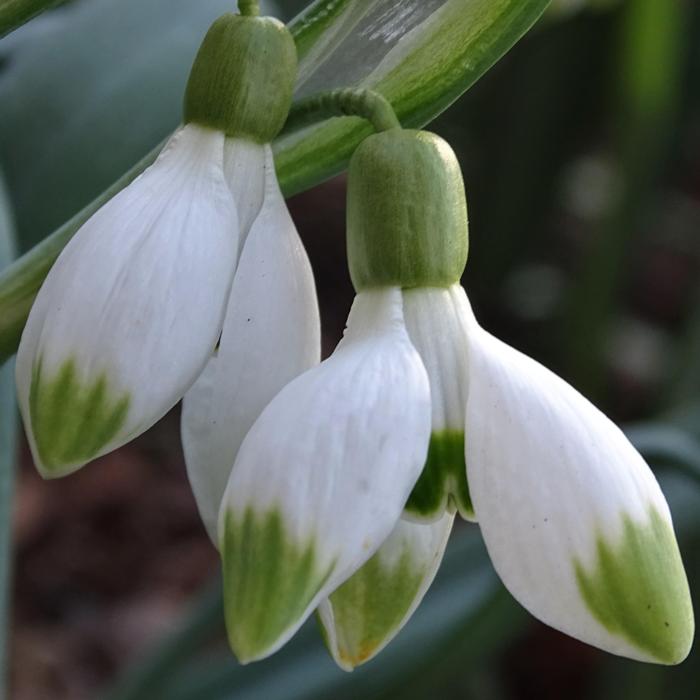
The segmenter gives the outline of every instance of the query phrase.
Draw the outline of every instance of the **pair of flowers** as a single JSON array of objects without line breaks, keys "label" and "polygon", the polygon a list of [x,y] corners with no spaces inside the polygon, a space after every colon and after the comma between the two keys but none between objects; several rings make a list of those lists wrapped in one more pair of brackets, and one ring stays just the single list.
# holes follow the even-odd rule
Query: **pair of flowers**
[{"label": "pair of flowers", "polygon": [[609,651],[642,660],[676,664],[688,654],[694,626],[690,596],[667,505],[651,470],[618,428],[569,385],[537,363],[494,338],[477,324],[459,280],[467,255],[466,202],[458,162],[448,145],[432,134],[395,129],[367,138],[352,157],[348,178],[348,258],[356,295],[343,339],[329,359],[293,380],[265,408],[240,446],[222,504],[219,526],[230,641],[242,660],[260,659],[280,647],[317,608],[327,645],[339,665],[348,670],[372,657],[397,633],[416,608],[438,569],[456,512],[479,523],[492,562],[512,594],[537,617],[564,632]]},{"label": "pair of flowers", "polygon": [[319,365],[319,322],[312,272],[277,185],[269,142],[285,120],[293,86],[293,43],[278,22],[229,15],[213,25],[193,67],[186,99],[185,122],[153,166],[88,221],[62,253],[37,297],[22,338],[16,367],[20,405],[36,464],[47,477],[66,474],[143,432],[184,396],[182,433],[188,473],[204,521],[223,558],[227,623],[232,646],[242,661],[262,658],[281,646],[316,608],[330,649],[341,666],[349,669],[376,654],[410,617],[437,570],[456,513],[478,520],[494,565],[515,597],[540,619],[580,639],[631,658],[673,663],[686,656],[694,629],[689,593],[667,506],[651,471],[619,430],[574,390],[538,364],[493,338],[477,325],[459,281],[467,256],[466,204],[459,166],[448,144],[428,133],[393,129],[367,139],[352,157],[348,183],[348,255],[356,296],[343,340],[329,359]]}]

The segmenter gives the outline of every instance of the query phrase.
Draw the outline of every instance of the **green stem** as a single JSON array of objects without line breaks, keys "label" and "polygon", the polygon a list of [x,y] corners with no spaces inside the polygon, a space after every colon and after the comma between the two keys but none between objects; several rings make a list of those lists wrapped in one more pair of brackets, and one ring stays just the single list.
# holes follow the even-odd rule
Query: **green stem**
[{"label": "green stem", "polygon": [[238,0],[238,5],[239,11],[242,16],[259,16],[260,9],[258,0]]},{"label": "green stem", "polygon": [[331,117],[342,116],[353,116],[363,118],[370,122],[375,130],[379,132],[402,127],[390,102],[378,92],[367,89],[342,88],[309,97],[298,102],[291,108],[285,127],[285,131],[294,130]]},{"label": "green stem", "polygon": [[63,3],[66,0],[0,0],[0,38],[17,28],[31,19],[35,16],[50,8]]}]

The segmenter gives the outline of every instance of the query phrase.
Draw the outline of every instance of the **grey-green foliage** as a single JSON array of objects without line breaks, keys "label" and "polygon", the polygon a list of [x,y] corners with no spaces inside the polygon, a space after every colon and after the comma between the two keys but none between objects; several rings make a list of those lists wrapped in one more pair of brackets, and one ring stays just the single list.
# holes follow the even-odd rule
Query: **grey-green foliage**
[{"label": "grey-green foliage", "polygon": [[219,15],[232,8],[233,0],[91,0],[66,6],[36,19],[0,44],[0,54],[7,58],[6,68],[0,75],[0,161],[4,166],[15,211],[21,249],[29,248],[107,187],[169,133],[180,122],[182,98],[188,72],[200,42],[210,23]]}]

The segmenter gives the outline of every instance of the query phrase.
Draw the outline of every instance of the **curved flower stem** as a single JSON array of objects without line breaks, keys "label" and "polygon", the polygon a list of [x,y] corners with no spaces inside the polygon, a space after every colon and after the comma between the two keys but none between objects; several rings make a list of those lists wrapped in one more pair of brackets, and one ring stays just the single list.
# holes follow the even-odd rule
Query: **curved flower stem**
[{"label": "curved flower stem", "polygon": [[390,102],[379,93],[368,89],[342,88],[311,96],[300,101],[294,105],[290,111],[284,130],[294,130],[318,121],[337,116],[352,116],[364,118],[371,123],[375,130],[379,132],[402,127]]},{"label": "curved flower stem", "polygon": [[242,16],[258,16],[260,11],[259,4],[259,0],[238,0],[238,5],[239,11]]}]

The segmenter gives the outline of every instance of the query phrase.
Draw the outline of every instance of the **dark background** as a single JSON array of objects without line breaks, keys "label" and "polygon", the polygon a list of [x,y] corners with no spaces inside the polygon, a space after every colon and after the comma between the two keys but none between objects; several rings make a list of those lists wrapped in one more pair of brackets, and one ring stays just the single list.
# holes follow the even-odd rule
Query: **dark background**
[{"label": "dark background", "polygon": [[[558,2],[529,34],[468,93],[429,127],[450,141],[462,162],[470,207],[471,251],[464,283],[483,326],[554,369],[631,430],[656,469],[672,508],[693,591],[700,590],[700,456],[673,457],[700,438],[700,4],[690,0],[621,0],[617,2]],[[21,446],[14,518],[15,561],[11,642],[12,697],[21,700],[93,698],[121,678],[116,698],[339,698],[697,698],[700,686],[700,653],[695,649],[682,667],[667,669],[614,659],[532,621],[505,593],[489,568],[475,526],[461,526],[432,596],[388,651],[349,677],[324,660],[320,641],[311,628],[274,660],[240,670],[224,648],[217,595],[217,556],[203,532],[185,477],[176,410],[141,438],[67,479],[44,483],[34,471],[25,444]],[[179,123],[182,87],[197,44],[210,21],[234,3],[220,0],[76,0],[0,41],[0,159],[14,207],[21,248],[28,249],[90,200]],[[344,180],[342,176],[290,200],[290,207],[314,265],[324,325],[325,354],[338,342],[352,297],[344,250]],[[289,19],[302,3],[278,2],[279,16]],[[151,672],[155,685],[133,691]]]}]

